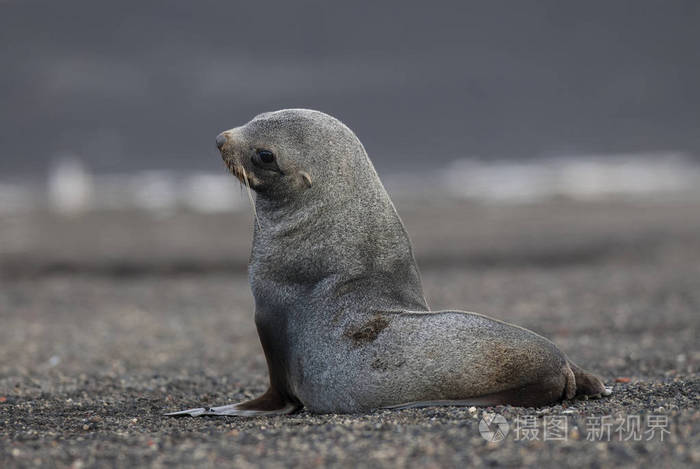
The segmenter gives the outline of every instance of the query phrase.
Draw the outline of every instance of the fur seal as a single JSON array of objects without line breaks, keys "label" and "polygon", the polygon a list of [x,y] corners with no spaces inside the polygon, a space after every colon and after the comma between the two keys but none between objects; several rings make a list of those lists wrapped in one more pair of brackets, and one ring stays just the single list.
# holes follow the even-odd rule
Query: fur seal
[{"label": "fur seal", "polygon": [[246,124],[219,134],[216,141],[228,169],[257,194],[254,204],[257,219],[248,273],[255,301],[255,322],[269,369],[270,388],[258,399],[222,407],[191,409],[166,415],[236,415],[249,416],[291,413],[303,407],[314,413],[359,413],[375,409],[447,405],[492,406],[496,405],[541,406],[577,396],[609,395],[600,378],[577,367],[553,343],[532,331],[476,313],[460,311],[429,311],[409,237],[361,142],[347,126],[331,116],[314,110],[291,109],[261,114]]}]

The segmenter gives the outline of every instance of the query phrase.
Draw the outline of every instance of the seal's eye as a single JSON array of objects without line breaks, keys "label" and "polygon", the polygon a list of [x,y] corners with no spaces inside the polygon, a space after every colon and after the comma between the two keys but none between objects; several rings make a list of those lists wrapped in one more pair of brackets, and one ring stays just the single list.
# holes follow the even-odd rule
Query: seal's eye
[{"label": "seal's eye", "polygon": [[271,151],[263,149],[255,149],[255,154],[251,158],[252,163],[256,166],[262,169],[277,172],[283,174],[278,165],[276,161],[275,155]]},{"label": "seal's eye", "polygon": [[274,154],[270,151],[266,150],[258,150],[257,153],[258,156],[262,162],[268,164],[274,162],[275,158]]}]

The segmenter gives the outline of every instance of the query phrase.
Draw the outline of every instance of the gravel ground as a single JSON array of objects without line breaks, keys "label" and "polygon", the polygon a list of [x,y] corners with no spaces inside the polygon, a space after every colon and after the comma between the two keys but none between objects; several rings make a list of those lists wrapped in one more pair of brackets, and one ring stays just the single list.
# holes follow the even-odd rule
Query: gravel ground
[{"label": "gravel ground", "polygon": [[[254,331],[252,301],[245,272],[250,240],[250,214],[202,215],[182,213],[155,216],[143,213],[101,213],[69,218],[37,213],[0,217],[0,467],[171,466],[341,466],[368,467],[416,465],[447,467],[467,465],[540,466],[697,467],[700,462],[700,381],[698,377],[700,308],[700,202],[580,203],[561,201],[537,205],[493,206],[450,203],[433,204],[399,201],[398,207],[413,239],[429,302],[434,309],[453,307],[483,312],[528,327],[554,340],[576,363],[600,374],[615,391],[609,399],[570,402],[543,408],[433,408],[354,415],[313,415],[303,412],[291,416],[260,418],[165,418],[161,413],[188,407],[229,403],[254,396],[266,388],[265,362]],[[484,412],[494,412],[506,418],[511,429],[502,442],[487,441],[480,435],[479,424]],[[545,440],[543,430],[562,417],[567,421],[566,440]],[[641,439],[623,425],[639,415]],[[525,432],[533,423],[540,433]]]}]

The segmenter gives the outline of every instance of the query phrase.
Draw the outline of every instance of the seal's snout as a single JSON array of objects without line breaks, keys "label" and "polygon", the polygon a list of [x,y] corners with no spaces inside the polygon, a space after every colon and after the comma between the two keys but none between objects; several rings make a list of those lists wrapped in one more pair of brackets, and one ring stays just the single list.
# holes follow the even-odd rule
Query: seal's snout
[{"label": "seal's snout", "polygon": [[227,137],[224,132],[221,132],[216,138],[216,142],[217,148],[221,151],[226,143],[227,141]]}]

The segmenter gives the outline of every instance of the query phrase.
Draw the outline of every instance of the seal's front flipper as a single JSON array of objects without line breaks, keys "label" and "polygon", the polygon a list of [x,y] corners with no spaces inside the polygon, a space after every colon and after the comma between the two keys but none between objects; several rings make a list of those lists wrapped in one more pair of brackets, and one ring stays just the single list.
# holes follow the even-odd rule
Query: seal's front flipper
[{"label": "seal's front flipper", "polygon": [[301,408],[301,404],[296,404],[284,399],[275,389],[271,388],[260,397],[249,401],[235,404],[216,407],[201,408],[197,408],[174,412],[163,414],[167,416],[236,416],[249,417],[291,414]]},{"label": "seal's front flipper", "polygon": [[193,416],[193,417],[197,416],[204,415],[208,412],[208,408],[195,408],[179,411],[162,414],[165,416]]},{"label": "seal's front flipper", "polygon": [[290,403],[279,409],[269,410],[265,410],[245,409],[240,407],[247,403],[240,403],[238,404],[228,405],[216,407],[202,408],[197,408],[174,412],[163,414],[166,416],[190,416],[194,417],[201,416],[237,416],[248,417],[291,414],[300,407]]}]

